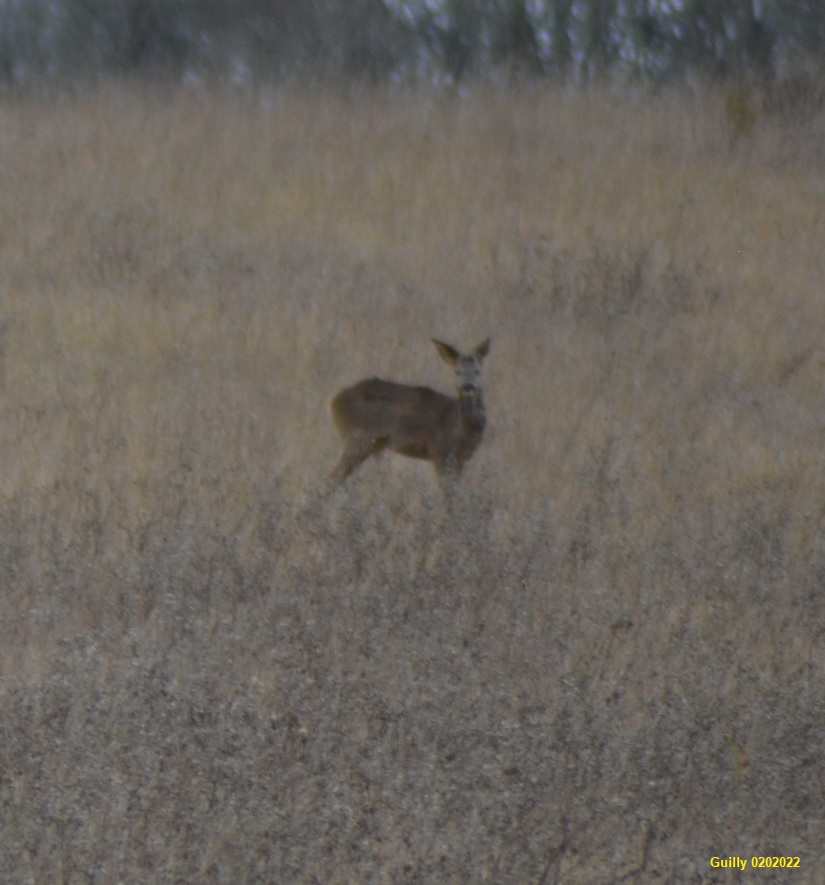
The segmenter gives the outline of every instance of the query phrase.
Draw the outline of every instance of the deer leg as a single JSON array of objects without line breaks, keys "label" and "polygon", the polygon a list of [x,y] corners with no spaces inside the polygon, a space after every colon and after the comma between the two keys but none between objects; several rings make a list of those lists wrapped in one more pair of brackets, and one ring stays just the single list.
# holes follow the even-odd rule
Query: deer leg
[{"label": "deer leg", "polygon": [[342,484],[367,458],[382,451],[386,445],[386,440],[369,438],[365,440],[363,439],[347,445],[338,464],[330,476],[336,485]]},{"label": "deer leg", "polygon": [[455,497],[461,472],[462,466],[454,457],[449,456],[445,459],[441,460],[436,460],[434,464],[441,489],[448,503],[451,504]]},{"label": "deer leg", "polygon": [[369,450],[364,452],[358,451],[354,452],[350,451],[345,451],[331,475],[336,484],[340,484],[344,482],[354,470],[368,458],[370,453]]}]

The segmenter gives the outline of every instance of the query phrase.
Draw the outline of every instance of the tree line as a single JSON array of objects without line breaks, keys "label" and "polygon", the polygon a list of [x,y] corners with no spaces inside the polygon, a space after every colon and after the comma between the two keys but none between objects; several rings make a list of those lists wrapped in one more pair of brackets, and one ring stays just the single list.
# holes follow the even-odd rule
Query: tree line
[{"label": "tree line", "polygon": [[0,0],[0,79],[10,84],[118,72],[169,76],[227,76],[252,83],[262,79],[349,77],[377,81],[422,78],[454,82],[496,70],[582,82],[619,77],[666,81],[695,74],[726,75],[754,72],[767,78],[792,67],[819,68],[825,46],[825,4],[819,0]]}]

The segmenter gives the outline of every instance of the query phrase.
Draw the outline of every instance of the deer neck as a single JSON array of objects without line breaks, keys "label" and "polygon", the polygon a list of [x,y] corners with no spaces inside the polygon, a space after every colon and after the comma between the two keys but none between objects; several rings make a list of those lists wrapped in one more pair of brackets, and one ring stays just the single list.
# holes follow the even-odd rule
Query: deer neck
[{"label": "deer neck", "polygon": [[463,430],[470,433],[480,435],[483,431],[486,421],[486,414],[481,391],[477,390],[472,393],[463,393],[458,396],[458,407],[459,421]]}]

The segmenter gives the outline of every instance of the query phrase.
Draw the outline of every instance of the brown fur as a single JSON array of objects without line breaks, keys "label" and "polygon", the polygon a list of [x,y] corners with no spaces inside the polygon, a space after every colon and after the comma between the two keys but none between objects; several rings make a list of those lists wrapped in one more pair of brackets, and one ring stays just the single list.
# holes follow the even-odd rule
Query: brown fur
[{"label": "brown fur", "polygon": [[341,483],[366,459],[387,449],[398,454],[431,461],[440,477],[457,476],[480,444],[486,420],[480,382],[482,363],[489,350],[489,339],[480,345],[469,355],[463,355],[449,345],[433,339],[441,357],[455,369],[457,396],[451,397],[426,387],[404,385],[376,378],[367,379],[339,392],[331,402],[332,417],[343,440],[344,452],[333,474],[335,483]]}]

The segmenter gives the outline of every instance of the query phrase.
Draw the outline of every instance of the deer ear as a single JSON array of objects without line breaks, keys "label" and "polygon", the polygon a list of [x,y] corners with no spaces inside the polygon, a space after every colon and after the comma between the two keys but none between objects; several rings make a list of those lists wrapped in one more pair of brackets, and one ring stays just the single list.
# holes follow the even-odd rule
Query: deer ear
[{"label": "deer ear", "polygon": [[441,356],[449,365],[454,365],[461,355],[454,348],[447,344],[433,338],[432,340]]},{"label": "deer ear", "polygon": [[483,360],[489,352],[490,346],[490,337],[483,342],[483,343],[478,346],[474,352],[474,354],[479,360]]}]

